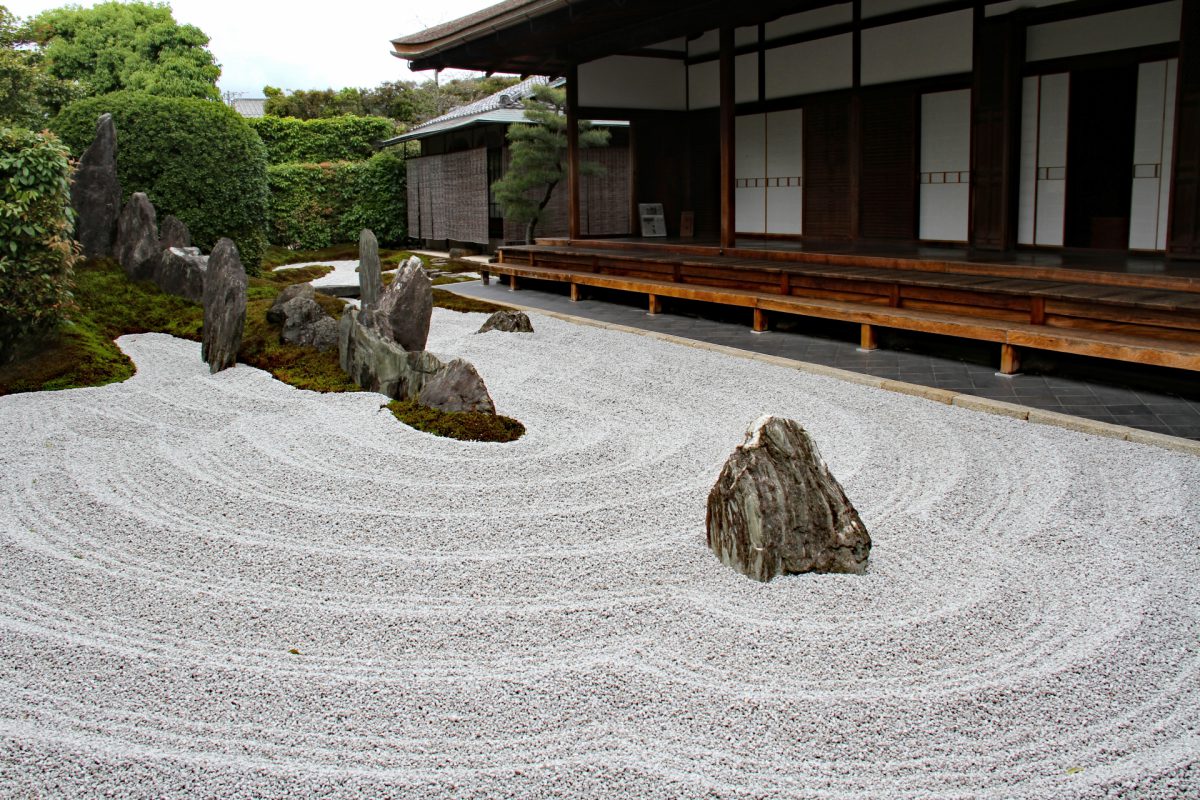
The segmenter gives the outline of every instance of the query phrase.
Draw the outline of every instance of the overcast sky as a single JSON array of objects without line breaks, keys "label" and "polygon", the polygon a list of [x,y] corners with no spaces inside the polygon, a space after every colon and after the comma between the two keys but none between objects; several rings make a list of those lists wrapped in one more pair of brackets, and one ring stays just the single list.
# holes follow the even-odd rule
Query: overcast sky
[{"label": "overcast sky", "polygon": [[[386,80],[426,80],[433,72],[410,73],[406,62],[390,55],[390,40],[470,13],[493,4],[497,0],[433,0],[427,3],[402,0],[337,0],[333,2],[261,2],[257,0],[174,0],[170,2],[176,21],[197,26],[212,38],[209,46],[222,70],[220,89],[258,98],[265,84],[292,90],[375,86]],[[0,0],[17,17],[28,17],[47,9],[72,4],[67,0]],[[91,7],[95,2],[76,0],[74,4]]]}]

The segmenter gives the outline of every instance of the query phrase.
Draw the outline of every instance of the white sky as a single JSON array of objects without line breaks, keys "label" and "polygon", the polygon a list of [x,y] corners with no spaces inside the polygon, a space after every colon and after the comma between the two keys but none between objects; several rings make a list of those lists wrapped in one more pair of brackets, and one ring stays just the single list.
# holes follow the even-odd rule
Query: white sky
[{"label": "white sky", "polygon": [[[217,0],[170,0],[176,21],[197,26],[211,37],[209,48],[222,68],[220,89],[258,98],[265,84],[292,90],[354,87],[371,88],[385,81],[428,79],[433,72],[411,73],[406,62],[390,55],[390,40],[466,15],[492,4],[497,0],[434,0],[425,3],[406,0],[355,0],[276,2]],[[15,15],[22,18],[69,4],[91,7],[95,2],[85,0],[0,0]]]}]

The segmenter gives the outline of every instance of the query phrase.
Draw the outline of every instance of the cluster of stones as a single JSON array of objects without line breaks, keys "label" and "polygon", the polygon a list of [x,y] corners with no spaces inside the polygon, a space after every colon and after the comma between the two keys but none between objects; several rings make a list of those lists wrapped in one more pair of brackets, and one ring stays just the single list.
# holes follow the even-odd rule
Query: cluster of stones
[{"label": "cluster of stones", "polygon": [[448,412],[470,411],[495,414],[495,406],[481,377],[471,364],[459,358],[446,363],[425,350],[432,313],[432,285],[418,258],[413,257],[400,266],[392,283],[383,290],[377,240],[372,231],[364,230],[360,237],[360,309],[349,308],[343,313],[338,331],[339,358],[342,369],[361,387],[398,399],[416,399],[420,404]]},{"label": "cluster of stones", "polygon": [[77,214],[76,235],[87,257],[115,257],[130,279],[152,281],[164,292],[204,305],[204,321],[202,355],[213,373],[234,366],[244,327],[247,278],[236,247],[230,239],[220,239],[210,256],[203,256],[198,248],[191,246],[191,237],[186,225],[174,216],[166,215],[160,230],[155,209],[145,193],[135,192],[122,210],[120,206],[121,189],[116,170],[117,133],[110,114],[104,114],[98,119],[95,137],[81,159],[72,187],[72,204]]},{"label": "cluster of stones", "polygon": [[810,572],[863,574],[866,570],[871,544],[869,533],[837,480],[833,477],[808,433],[794,420],[767,416],[757,421],[725,464],[708,497],[706,521],[708,545],[722,562],[750,577],[765,582],[778,575]]}]

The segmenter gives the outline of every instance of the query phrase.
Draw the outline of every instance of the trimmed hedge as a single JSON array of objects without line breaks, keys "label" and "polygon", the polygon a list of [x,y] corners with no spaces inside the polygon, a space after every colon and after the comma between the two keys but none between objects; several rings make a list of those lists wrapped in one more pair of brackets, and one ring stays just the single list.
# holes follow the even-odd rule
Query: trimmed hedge
[{"label": "trimmed hedge", "polygon": [[405,161],[391,152],[379,152],[368,160],[313,164],[284,164],[269,166],[270,208],[269,236],[272,244],[307,250],[322,249],[339,242],[356,242],[362,228],[372,229],[381,244],[396,244],[407,236]]},{"label": "trimmed hedge", "polygon": [[265,243],[268,202],[265,146],[241,116],[222,103],[190,98],[159,97],[139,92],[125,91],[79,101],[69,106],[50,124],[76,155],[90,145],[100,113],[112,113],[118,131],[117,166],[125,201],[134,191],[144,191],[155,206],[159,218],[171,213],[188,225],[196,245],[209,252],[219,238],[227,236],[236,242],[243,264],[250,274],[256,274]]},{"label": "trimmed hedge", "polygon": [[74,217],[70,207],[70,173],[69,153],[54,136],[36,133],[22,128],[0,128],[0,364],[12,357],[21,341],[51,331],[63,317],[71,301],[72,270],[77,258],[72,238]]},{"label": "trimmed hedge", "polygon": [[367,159],[375,152],[377,143],[394,135],[396,127],[391,120],[379,117],[347,116],[307,120],[290,117],[267,116],[247,121],[266,145],[269,164],[310,163],[347,160],[351,161]]}]

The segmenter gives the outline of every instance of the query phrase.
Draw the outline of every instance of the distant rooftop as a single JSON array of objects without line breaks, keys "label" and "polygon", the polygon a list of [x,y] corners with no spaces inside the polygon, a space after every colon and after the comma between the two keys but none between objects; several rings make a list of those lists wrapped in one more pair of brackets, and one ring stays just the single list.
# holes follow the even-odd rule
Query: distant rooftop
[{"label": "distant rooftop", "polygon": [[387,140],[382,144],[389,145],[422,138],[437,133],[483,123],[518,123],[526,121],[523,105],[525,99],[532,96],[535,88],[544,85],[561,86],[564,82],[562,78],[554,79],[543,76],[532,76],[516,84],[479,100],[455,108],[442,115],[415,126],[400,136]]},{"label": "distant rooftop", "polygon": [[266,115],[264,110],[266,98],[235,98],[230,102],[231,107],[245,118],[260,118]]}]

